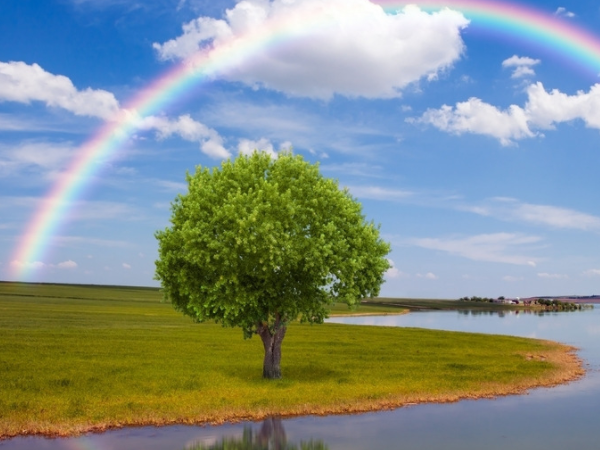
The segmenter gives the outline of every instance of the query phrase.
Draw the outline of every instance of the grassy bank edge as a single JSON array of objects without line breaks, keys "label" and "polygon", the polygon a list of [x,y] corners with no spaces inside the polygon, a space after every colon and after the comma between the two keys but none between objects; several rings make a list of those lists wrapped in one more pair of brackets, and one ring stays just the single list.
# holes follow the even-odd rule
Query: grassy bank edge
[{"label": "grassy bank edge", "polygon": [[0,435],[0,441],[16,437],[39,436],[50,438],[73,437],[91,433],[101,433],[112,430],[132,427],[186,425],[205,426],[213,426],[231,423],[261,421],[269,417],[291,418],[295,417],[358,414],[371,412],[386,411],[428,403],[433,404],[453,403],[463,400],[492,399],[505,396],[524,394],[535,388],[548,388],[572,382],[582,378],[586,372],[582,361],[576,353],[578,349],[574,347],[548,340],[537,340],[547,346],[547,351],[542,355],[523,354],[526,359],[542,359],[554,365],[554,369],[543,378],[522,380],[510,386],[502,386],[487,385],[479,391],[470,393],[460,392],[441,395],[430,395],[407,399],[391,395],[385,398],[369,400],[363,399],[335,404],[324,405],[304,404],[282,409],[261,408],[250,410],[223,411],[196,416],[183,416],[169,420],[146,419],[140,418],[127,421],[88,425],[54,424],[50,428],[42,424],[32,423],[17,433]]}]

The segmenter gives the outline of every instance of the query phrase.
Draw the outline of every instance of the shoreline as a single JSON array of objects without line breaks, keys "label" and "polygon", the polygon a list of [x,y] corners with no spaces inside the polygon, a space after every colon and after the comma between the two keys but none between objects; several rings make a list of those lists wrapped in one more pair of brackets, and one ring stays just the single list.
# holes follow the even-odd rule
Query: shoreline
[{"label": "shoreline", "polygon": [[[212,416],[181,417],[177,419],[149,420],[144,419],[102,424],[88,425],[83,424],[66,426],[61,431],[60,426],[45,424],[32,425],[32,429],[9,435],[0,435],[0,442],[11,439],[27,437],[56,438],[69,438],[89,434],[97,434],[125,428],[160,427],[181,425],[200,426],[218,426],[232,423],[261,421],[269,417],[289,418],[309,416],[349,415],[388,411],[400,408],[416,406],[422,404],[438,404],[453,403],[464,400],[492,399],[512,395],[522,395],[534,389],[547,388],[567,384],[580,379],[586,374],[582,359],[576,354],[577,348],[549,340],[539,340],[549,346],[544,354],[529,354],[521,355],[527,360],[545,361],[556,365],[553,371],[542,379],[527,379],[508,386],[497,386],[492,383],[485,385],[478,391],[470,393],[450,393],[434,395],[401,396],[391,395],[381,399],[348,401],[335,405],[299,405],[286,409],[264,409],[260,408],[255,411],[236,411],[226,412],[217,417]],[[60,428],[51,431],[47,428]]]},{"label": "shoreline", "polygon": [[410,309],[406,309],[399,312],[376,312],[354,313],[350,313],[346,314],[342,313],[338,313],[330,314],[327,318],[340,317],[354,317],[377,316],[386,316],[390,315],[394,316],[399,315],[405,315],[410,313]]}]

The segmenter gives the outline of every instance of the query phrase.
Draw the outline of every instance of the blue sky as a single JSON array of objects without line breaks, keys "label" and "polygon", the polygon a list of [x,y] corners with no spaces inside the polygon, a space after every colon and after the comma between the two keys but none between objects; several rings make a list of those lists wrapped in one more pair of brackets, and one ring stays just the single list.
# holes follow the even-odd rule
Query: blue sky
[{"label": "blue sky", "polygon": [[[362,202],[365,215],[381,225],[381,233],[392,245],[393,268],[387,273],[382,295],[403,297],[520,296],[600,293],[600,204],[599,200],[600,84],[597,73],[547,48],[476,27],[457,11],[424,12],[413,8],[391,16],[366,0],[258,0],[246,1],[166,0],[2,0],[0,10],[0,280],[14,280],[19,269],[27,268],[31,281],[157,286],[153,278],[157,247],[153,232],[168,225],[170,200],[185,190],[185,173],[198,165],[214,167],[227,157],[255,148],[274,153],[289,146],[310,161],[320,162],[323,175],[336,178]],[[232,35],[240,38],[272,20],[301,20],[312,7],[327,18],[327,26],[305,30],[299,22],[298,37],[283,45],[268,47],[215,75],[145,121],[112,158],[97,162],[102,165],[73,204],[39,261],[16,261],[13,254],[23,231],[55,182],[62,177],[81,146],[136,93],[199,49],[218,46]],[[600,7],[590,0],[565,3],[531,2],[523,3],[600,36]],[[360,21],[346,18],[348,4],[359,13]]]}]

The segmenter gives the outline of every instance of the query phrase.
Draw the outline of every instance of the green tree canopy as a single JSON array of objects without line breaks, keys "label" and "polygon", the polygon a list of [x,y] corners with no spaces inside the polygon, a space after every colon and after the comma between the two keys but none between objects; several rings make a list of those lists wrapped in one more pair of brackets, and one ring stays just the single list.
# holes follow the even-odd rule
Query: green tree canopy
[{"label": "green tree canopy", "polygon": [[198,321],[214,320],[226,326],[241,327],[246,338],[259,333],[265,347],[265,363],[263,375],[268,378],[280,378],[281,345],[288,323],[297,318],[309,323],[322,323],[332,302],[344,302],[352,306],[364,298],[378,295],[384,272],[390,267],[386,257],[390,245],[380,239],[378,227],[371,222],[366,222],[359,203],[345,189],[340,191],[337,181],[322,177],[318,167],[291,153],[282,153],[275,159],[264,153],[256,152],[250,156],[242,156],[223,162],[220,168],[197,167],[196,174],[187,175],[188,193],[177,197],[172,205],[171,227],[156,233],[159,244],[159,258],[156,262],[156,278],[161,281],[166,299],[170,300],[175,308]]}]

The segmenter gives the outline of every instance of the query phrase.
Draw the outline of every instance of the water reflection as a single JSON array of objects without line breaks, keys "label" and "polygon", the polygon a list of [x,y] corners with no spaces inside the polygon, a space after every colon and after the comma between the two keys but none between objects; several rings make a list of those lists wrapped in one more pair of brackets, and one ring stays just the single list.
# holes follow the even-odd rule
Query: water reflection
[{"label": "water reflection", "polygon": [[191,446],[187,446],[182,450],[330,450],[324,442],[320,440],[306,442],[302,441],[297,445],[287,442],[287,438],[282,421],[278,418],[270,418],[263,421],[262,425],[257,434],[250,425],[245,425],[241,437],[237,437],[225,436],[215,443],[209,444],[202,442],[194,442]]},{"label": "water reflection", "polygon": [[523,315],[534,315],[540,317],[557,313],[565,314],[582,313],[587,309],[593,309],[591,308],[584,308],[582,309],[578,309],[562,310],[558,311],[537,309],[533,310],[532,309],[514,310],[501,311],[485,310],[459,310],[455,311],[460,315],[471,316],[497,316],[501,318],[512,315],[516,316]]}]

